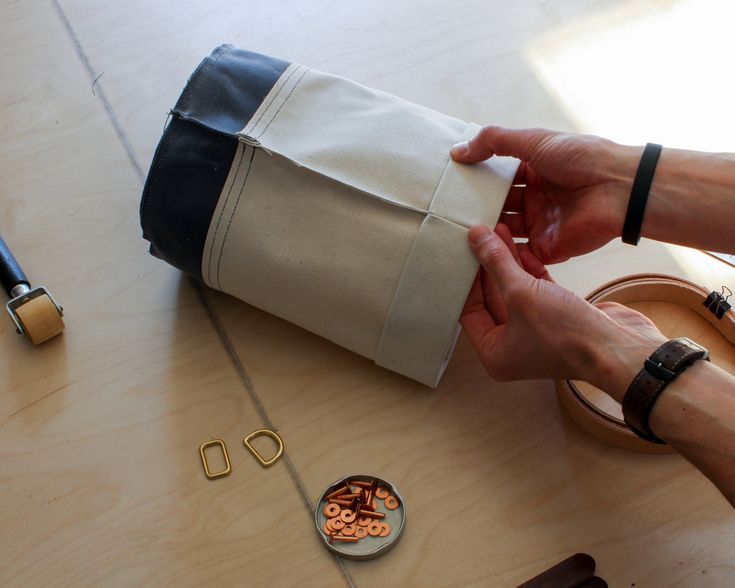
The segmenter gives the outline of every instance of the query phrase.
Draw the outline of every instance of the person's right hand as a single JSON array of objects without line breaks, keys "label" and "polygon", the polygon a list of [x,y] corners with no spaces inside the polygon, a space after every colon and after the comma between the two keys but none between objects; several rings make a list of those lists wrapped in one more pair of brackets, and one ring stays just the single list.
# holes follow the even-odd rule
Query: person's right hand
[{"label": "person's right hand", "polygon": [[643,365],[644,359],[667,340],[649,319],[630,308],[610,302],[593,305],[553,282],[544,265],[530,252],[525,244],[516,246],[507,227],[499,223],[494,232],[481,225],[470,228],[469,246],[482,266],[470,291],[460,322],[489,374],[497,380],[511,380],[544,378],[585,380],[603,390],[620,402],[628,386]]},{"label": "person's right hand", "polygon": [[514,184],[525,184],[525,188],[513,187],[504,207],[500,221],[509,227],[514,237],[528,237],[531,252],[544,263],[556,263],[597,249],[621,234],[629,196],[641,153],[641,148],[623,146],[598,137],[562,133],[541,129],[509,129],[487,125],[468,142],[455,145],[450,152],[454,160],[464,163],[475,163],[496,155],[517,157],[522,161]]}]

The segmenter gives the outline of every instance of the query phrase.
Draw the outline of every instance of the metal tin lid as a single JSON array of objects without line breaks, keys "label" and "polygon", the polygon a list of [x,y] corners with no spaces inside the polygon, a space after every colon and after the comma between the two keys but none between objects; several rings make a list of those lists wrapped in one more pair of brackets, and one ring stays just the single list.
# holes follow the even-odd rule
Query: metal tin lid
[{"label": "metal tin lid", "polygon": [[[328,486],[318,500],[315,511],[315,522],[317,530],[327,549],[342,557],[355,560],[367,560],[376,558],[386,553],[395,546],[405,530],[406,516],[405,503],[394,485],[379,477],[362,474],[344,476]],[[346,486],[351,489],[343,494],[352,494],[361,492],[361,486],[346,485],[353,482],[369,485],[375,481],[374,490],[371,500],[376,506],[375,512],[384,514],[382,518],[374,518],[367,524],[364,518],[361,522],[357,516],[353,522],[344,523],[340,517],[343,513],[348,522],[356,514],[345,504],[341,505],[330,501],[328,497]],[[389,527],[389,531],[385,536],[373,535],[381,525],[387,525],[382,527],[383,534]],[[327,525],[330,521],[342,528],[333,533]],[[343,536],[350,537],[349,541],[337,540],[333,536]],[[330,517],[325,511],[328,507],[332,512]],[[344,501],[354,502],[355,498]],[[332,498],[339,500],[339,495]],[[334,522],[340,518],[340,523]],[[356,535],[362,535],[355,540]]]}]

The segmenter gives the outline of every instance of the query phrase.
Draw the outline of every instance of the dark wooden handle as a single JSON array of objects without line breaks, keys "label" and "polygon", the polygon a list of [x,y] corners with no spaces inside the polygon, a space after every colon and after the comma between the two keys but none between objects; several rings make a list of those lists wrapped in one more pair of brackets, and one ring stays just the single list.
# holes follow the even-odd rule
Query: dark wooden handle
[{"label": "dark wooden handle", "polygon": [[522,584],[517,588],[576,588],[580,587],[593,578],[596,564],[594,559],[590,555],[582,553],[578,553],[548,569],[539,575]]},{"label": "dark wooden handle", "polygon": [[20,284],[25,284],[29,286],[30,284],[20,265],[13,255],[10,249],[0,236],[0,282],[9,296],[13,288]]}]

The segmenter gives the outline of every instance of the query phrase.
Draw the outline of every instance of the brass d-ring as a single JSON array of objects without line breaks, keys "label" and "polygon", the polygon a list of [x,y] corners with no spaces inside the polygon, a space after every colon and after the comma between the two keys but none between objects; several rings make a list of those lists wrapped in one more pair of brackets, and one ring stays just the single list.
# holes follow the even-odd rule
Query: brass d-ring
[{"label": "brass d-ring", "polygon": [[[226,447],[224,441],[220,439],[215,439],[201,444],[199,450],[201,459],[205,472],[206,477],[209,479],[214,479],[229,475],[231,471],[231,467]],[[218,445],[221,447],[225,462],[225,469],[219,472],[214,473],[210,471],[205,453],[205,451],[208,447]]]},{"label": "brass d-ring", "polygon": [[[263,467],[268,467],[272,465],[282,456],[284,449],[284,445],[282,440],[278,434],[274,431],[269,429],[259,429],[252,432],[243,439],[243,444]],[[274,456],[267,460],[264,459],[259,453],[250,443],[251,440],[260,436],[266,436],[272,438],[277,444],[278,448]]]}]

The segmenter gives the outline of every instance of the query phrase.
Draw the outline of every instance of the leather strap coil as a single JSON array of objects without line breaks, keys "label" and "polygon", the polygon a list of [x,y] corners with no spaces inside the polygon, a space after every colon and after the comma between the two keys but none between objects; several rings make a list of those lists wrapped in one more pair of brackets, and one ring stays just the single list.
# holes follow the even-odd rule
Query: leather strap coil
[{"label": "leather strap coil", "polygon": [[649,426],[649,416],[655,403],[667,385],[695,361],[700,359],[709,360],[709,351],[687,338],[683,337],[668,341],[656,350],[644,363],[644,367],[635,378],[629,387],[624,397],[622,405],[624,418],[626,423],[636,435],[652,443],[663,444],[666,442],[654,435]]}]

